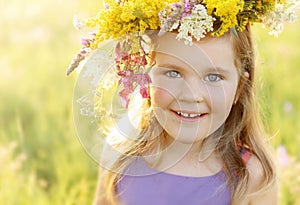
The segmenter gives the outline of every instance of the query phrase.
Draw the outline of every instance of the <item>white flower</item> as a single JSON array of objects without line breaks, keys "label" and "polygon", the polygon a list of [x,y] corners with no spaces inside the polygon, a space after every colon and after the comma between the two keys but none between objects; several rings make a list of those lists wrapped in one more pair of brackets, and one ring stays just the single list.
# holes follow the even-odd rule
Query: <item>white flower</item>
[{"label": "white flower", "polygon": [[169,31],[172,31],[178,28],[180,24],[180,22],[178,19],[172,26]]},{"label": "white flower", "polygon": [[84,22],[80,20],[77,16],[73,16],[73,25],[76,29],[81,30],[84,28]]},{"label": "white flower", "polygon": [[109,52],[103,49],[97,49],[92,52],[83,65],[83,73],[82,77],[85,78],[90,79],[90,84],[95,87],[99,86],[100,83],[106,82],[105,78],[110,69],[113,67],[114,63],[113,57],[111,56]]},{"label": "white flower", "polygon": [[299,7],[299,0],[287,0],[285,4],[276,4],[276,7],[274,11],[266,15],[263,20],[263,28],[267,28],[269,30],[269,34],[277,37],[279,33],[283,31],[285,21],[286,22],[293,22],[297,20],[296,11]]},{"label": "white flower", "polygon": [[184,39],[186,44],[192,45],[192,37],[193,37],[198,41],[202,38],[204,38],[206,33],[213,30],[213,21],[215,20],[212,16],[208,15],[206,10],[204,6],[200,4],[198,4],[192,9],[192,13],[191,14],[186,16],[181,19],[181,24],[178,30],[178,34],[176,38],[180,40],[180,39]]},{"label": "white flower", "polygon": [[177,29],[180,23],[182,13],[184,10],[184,4],[180,3],[182,4],[178,4],[178,7],[167,7],[163,10],[158,13],[162,27],[161,28],[161,32],[164,33],[162,32],[172,31]]}]

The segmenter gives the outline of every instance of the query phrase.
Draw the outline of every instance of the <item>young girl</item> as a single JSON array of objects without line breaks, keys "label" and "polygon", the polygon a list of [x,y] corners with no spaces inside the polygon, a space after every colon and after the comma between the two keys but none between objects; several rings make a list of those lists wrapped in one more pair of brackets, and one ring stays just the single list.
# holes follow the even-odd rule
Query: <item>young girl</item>
[{"label": "young girl", "polygon": [[[101,165],[107,169],[100,169],[100,179],[95,204],[110,204],[114,202],[127,205],[142,204],[241,204],[276,204],[275,171],[269,155],[267,154],[263,140],[264,134],[259,121],[253,94],[254,61],[250,32],[246,30],[240,33],[238,38],[229,32],[218,38],[206,37],[192,46],[188,46],[176,39],[176,33],[167,33],[157,40],[158,47],[154,52],[156,64],[151,69],[150,73],[151,79],[150,96],[148,108],[143,113],[143,128],[137,138],[133,140],[131,135],[127,140],[128,145],[124,142],[117,144],[109,144],[103,152]],[[121,153],[116,161],[112,162],[111,157],[117,153]]]},{"label": "young girl", "polygon": [[[126,1],[108,1],[105,11],[89,23],[99,24],[99,31],[92,40],[87,40],[85,46],[97,48],[99,42],[110,37],[117,39],[115,64],[123,89],[118,93],[126,108],[131,109],[136,105],[131,101],[136,87],[144,99],[140,109],[139,132],[135,134],[127,134],[118,127],[109,133],[101,158],[98,186],[94,204],[117,204],[132,205],[147,204],[151,205],[186,204],[242,205],[277,204],[276,174],[274,166],[266,148],[264,132],[260,120],[254,93],[254,54],[250,28],[250,22],[264,22],[271,30],[270,19],[276,12],[276,1],[241,1],[237,0],[219,1],[210,0],[202,1]],[[160,29],[160,33],[153,31],[145,35],[145,29]]]}]

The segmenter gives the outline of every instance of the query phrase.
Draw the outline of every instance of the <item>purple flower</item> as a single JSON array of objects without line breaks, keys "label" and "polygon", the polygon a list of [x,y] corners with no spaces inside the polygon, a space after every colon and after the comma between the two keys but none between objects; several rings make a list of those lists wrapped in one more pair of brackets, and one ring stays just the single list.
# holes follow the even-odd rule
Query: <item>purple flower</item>
[{"label": "purple flower", "polygon": [[181,17],[183,18],[191,14],[191,9],[192,11],[193,6],[194,5],[190,4],[189,0],[185,0],[184,7],[184,12],[183,12]]}]

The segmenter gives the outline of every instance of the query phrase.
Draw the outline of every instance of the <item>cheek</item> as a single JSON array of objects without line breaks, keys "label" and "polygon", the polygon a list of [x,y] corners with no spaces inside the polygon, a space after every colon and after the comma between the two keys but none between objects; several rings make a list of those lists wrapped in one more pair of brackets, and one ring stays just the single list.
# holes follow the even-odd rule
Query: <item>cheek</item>
[{"label": "cheek", "polygon": [[150,92],[151,106],[155,116],[159,123],[161,127],[165,128],[166,127],[167,119],[166,110],[173,101],[173,99],[172,95],[164,89],[151,87],[150,90]]},{"label": "cheek", "polygon": [[180,79],[171,79],[160,74],[161,75],[152,76],[151,79],[152,81],[150,89],[157,91],[162,93],[160,94],[164,94],[163,92],[167,93],[170,95],[176,96],[178,94],[178,90],[182,89],[183,83],[184,82]]},{"label": "cheek", "polygon": [[221,89],[217,89],[213,90],[209,93],[211,105],[212,110],[220,113],[224,113],[227,116],[229,113],[233,104],[233,103],[235,96],[236,91],[235,86],[225,86]]},{"label": "cheek", "polygon": [[150,90],[150,94],[151,104],[153,107],[157,107],[166,108],[173,100],[174,99],[172,95],[167,90],[160,88],[151,87]]}]

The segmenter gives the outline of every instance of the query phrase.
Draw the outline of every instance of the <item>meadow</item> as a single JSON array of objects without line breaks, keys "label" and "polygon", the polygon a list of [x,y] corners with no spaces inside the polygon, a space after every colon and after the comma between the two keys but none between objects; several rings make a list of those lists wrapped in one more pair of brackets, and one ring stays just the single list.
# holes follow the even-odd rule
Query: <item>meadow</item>
[{"label": "meadow", "polygon": [[[101,1],[67,0],[12,0],[8,1],[0,0],[1,9],[0,28],[0,162],[0,204],[7,205],[27,205],[31,204],[46,205],[55,204],[74,205],[91,204],[93,198],[97,177],[97,164],[85,151],[77,137],[72,111],[72,97],[77,75],[75,73],[69,77],[65,77],[65,72],[71,60],[80,48],[80,38],[84,33],[73,28],[72,19],[75,14],[83,19],[96,15],[101,6]],[[300,20],[296,23],[287,25],[283,33],[277,38],[270,36],[258,25],[253,28],[257,51],[257,64],[259,69],[258,78],[259,82],[258,91],[261,98],[261,105],[264,122],[270,135],[270,140],[279,167],[280,205],[293,205],[300,204],[300,151],[300,90],[300,48]]]}]

